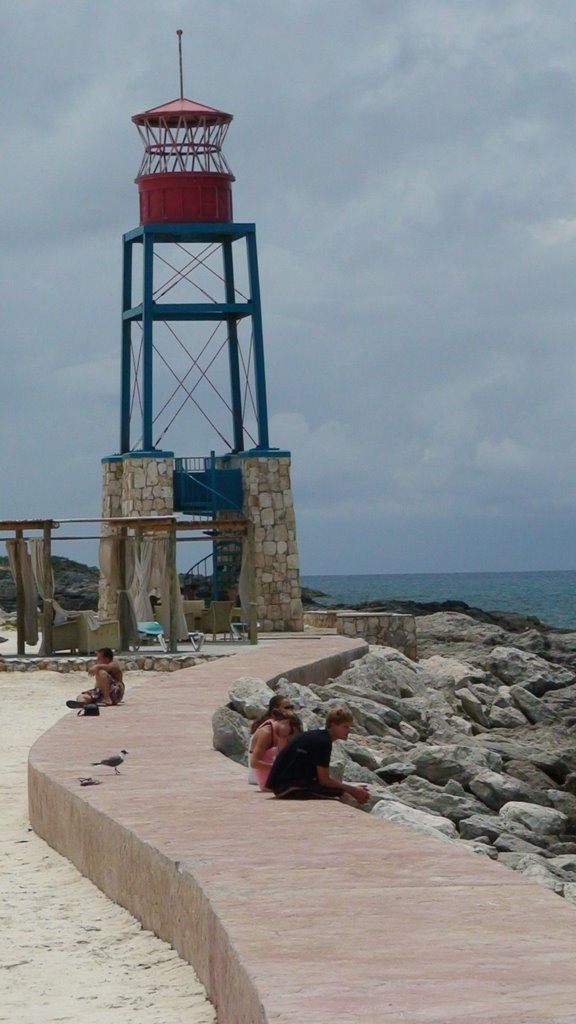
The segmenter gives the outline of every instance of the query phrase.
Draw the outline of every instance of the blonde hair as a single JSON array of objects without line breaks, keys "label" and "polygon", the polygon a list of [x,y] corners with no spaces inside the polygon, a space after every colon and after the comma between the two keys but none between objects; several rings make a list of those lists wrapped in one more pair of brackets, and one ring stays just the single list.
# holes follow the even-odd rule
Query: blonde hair
[{"label": "blonde hair", "polygon": [[326,717],[325,726],[327,730],[334,725],[348,724],[351,725],[354,719],[352,714],[348,709],[341,707],[335,707],[330,710]]}]

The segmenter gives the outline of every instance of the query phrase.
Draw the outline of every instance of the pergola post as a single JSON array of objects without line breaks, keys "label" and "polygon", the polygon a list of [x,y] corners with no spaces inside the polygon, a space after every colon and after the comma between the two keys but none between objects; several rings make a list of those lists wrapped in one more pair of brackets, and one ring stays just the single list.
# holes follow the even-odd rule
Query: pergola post
[{"label": "pergola post", "polygon": [[255,549],[254,526],[253,522],[248,522],[247,527],[247,536],[249,556],[248,565],[249,591],[249,616],[248,631],[250,644],[254,645],[258,643],[257,601],[256,579],[255,566]]},{"label": "pergola post", "polygon": [[16,594],[17,637],[17,651],[18,655],[25,655],[25,598],[20,551],[20,542],[23,541],[23,530],[18,528],[15,531],[15,572]]},{"label": "pergola post", "polygon": [[42,644],[42,649],[45,656],[53,653],[53,622],[54,618],[53,599],[53,579],[51,561],[51,523],[46,521],[43,525],[43,564],[44,586]]},{"label": "pergola post", "polygon": [[169,523],[168,534],[168,583],[169,605],[169,619],[170,625],[168,646],[171,653],[176,653],[178,648],[178,635],[176,611],[177,605],[177,594],[178,582],[176,562],[176,520],[174,519]]}]

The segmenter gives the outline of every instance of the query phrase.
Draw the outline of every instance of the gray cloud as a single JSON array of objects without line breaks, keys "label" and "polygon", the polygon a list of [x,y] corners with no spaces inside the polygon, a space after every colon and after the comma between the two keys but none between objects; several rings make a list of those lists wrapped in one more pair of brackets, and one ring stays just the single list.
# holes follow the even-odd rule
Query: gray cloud
[{"label": "gray cloud", "polygon": [[[272,444],[291,449],[303,572],[405,571],[574,567],[575,451],[573,428],[576,206],[573,166],[576,10],[570,2],[459,0],[258,0],[209,2],[102,0],[96,5],[28,0],[3,11],[2,89],[4,138],[0,161],[2,364],[0,474],[4,483],[0,516],[97,514],[100,502],[100,458],[118,447],[121,238],[138,220],[135,178],[142,150],[131,115],[178,95],[176,27],[184,28],[185,94],[234,113],[225,151],[236,177],[235,218],[258,223]],[[167,439],[179,454],[201,454],[220,443],[191,411]]]}]

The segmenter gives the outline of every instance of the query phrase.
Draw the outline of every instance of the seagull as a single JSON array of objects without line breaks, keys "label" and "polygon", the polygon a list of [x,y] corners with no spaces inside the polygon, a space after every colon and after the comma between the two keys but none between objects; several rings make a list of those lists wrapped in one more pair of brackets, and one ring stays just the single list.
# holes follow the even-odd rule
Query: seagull
[{"label": "seagull", "polygon": [[128,752],[125,750],[121,750],[119,754],[113,755],[98,762],[93,762],[92,766],[101,765],[105,765],[111,767],[113,767],[116,774],[120,774],[117,767],[122,764]]}]

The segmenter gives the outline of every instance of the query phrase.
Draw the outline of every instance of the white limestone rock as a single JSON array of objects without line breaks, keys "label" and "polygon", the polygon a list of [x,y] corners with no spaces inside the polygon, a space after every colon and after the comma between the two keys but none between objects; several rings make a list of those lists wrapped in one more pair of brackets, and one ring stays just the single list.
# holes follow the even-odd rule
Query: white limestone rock
[{"label": "white limestone rock", "polygon": [[571,685],[575,680],[575,674],[566,668],[552,664],[537,655],[508,646],[497,646],[490,652],[489,663],[490,671],[503,682],[511,686],[518,684],[539,698],[550,690],[561,689]]},{"label": "white limestone rock", "polygon": [[562,834],[566,829],[568,818],[565,814],[552,808],[539,806],[530,803],[518,801],[512,801],[503,805],[499,812],[499,816],[506,825],[518,825],[539,837]]},{"label": "white limestone rock", "polygon": [[370,812],[377,817],[382,817],[415,830],[426,835],[441,835],[450,839],[458,838],[458,834],[453,822],[446,818],[409,807],[399,802],[385,799],[378,802]]},{"label": "white limestone rock", "polygon": [[265,713],[271,698],[274,694],[270,688],[262,679],[249,677],[242,677],[235,682],[229,693],[230,702],[234,710],[248,719],[255,720]]}]

